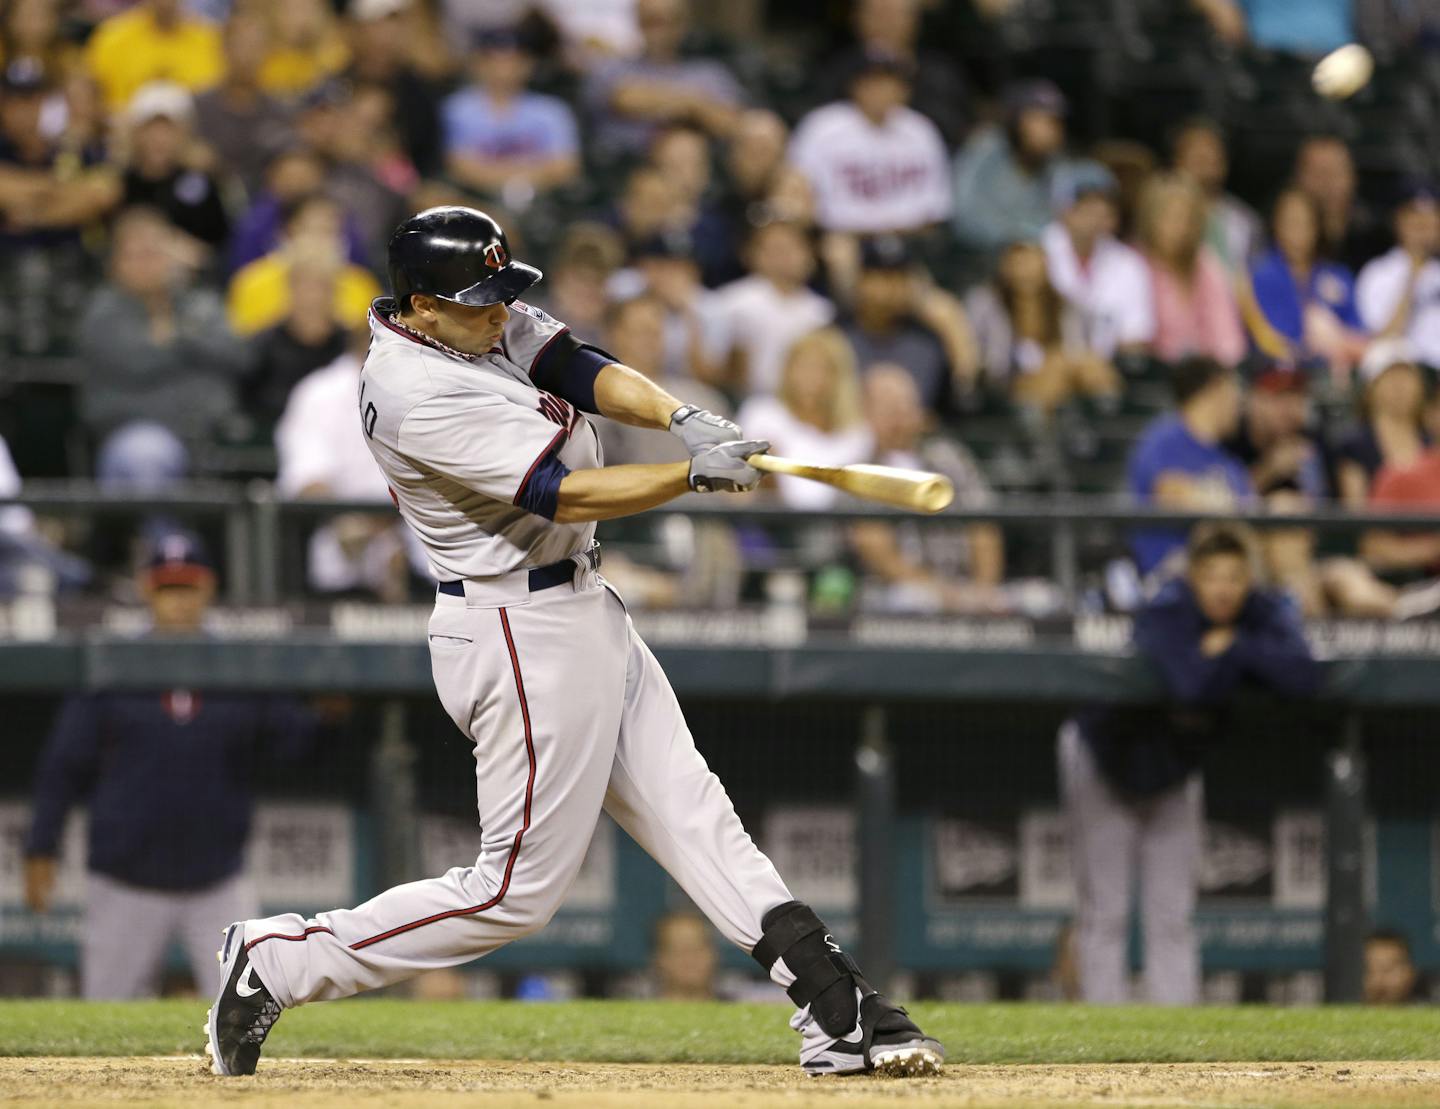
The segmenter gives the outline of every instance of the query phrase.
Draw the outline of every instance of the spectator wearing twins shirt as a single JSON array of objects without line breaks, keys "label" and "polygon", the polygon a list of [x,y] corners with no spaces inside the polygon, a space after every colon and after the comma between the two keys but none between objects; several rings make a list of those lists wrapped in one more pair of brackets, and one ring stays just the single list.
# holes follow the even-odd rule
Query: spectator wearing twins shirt
[{"label": "spectator wearing twins shirt", "polygon": [[1440,249],[1440,192],[1431,182],[1416,180],[1405,183],[1392,217],[1396,246],[1370,261],[1360,270],[1356,284],[1356,302],[1361,322],[1375,335],[1386,338],[1405,338],[1419,361],[1433,368],[1440,367],[1440,263],[1435,256]]},{"label": "spectator wearing twins shirt", "polygon": [[535,62],[520,32],[503,28],[477,32],[470,61],[471,84],[447,98],[441,108],[447,174],[457,183],[481,194],[504,199],[511,207],[522,208],[537,192],[542,193],[574,180],[579,170],[579,143],[574,115],[562,100],[527,90]]},{"label": "spectator wearing twins shirt", "polygon": [[940,131],[927,117],[909,107],[912,75],[909,63],[892,56],[870,53],[858,64],[851,78],[848,98],[816,109],[799,122],[791,142],[790,158],[814,190],[817,222],[827,231],[866,234],[915,232],[949,218],[952,209],[947,153]]},{"label": "spectator wearing twins shirt", "polygon": [[1116,239],[1118,184],[1109,170],[1095,162],[1077,162],[1056,175],[1054,201],[1057,217],[1041,234],[1050,280],[1057,291],[1081,313],[1089,349],[1106,360],[1121,354],[1145,353],[1155,338],[1156,320],[1150,277],[1143,257]]}]

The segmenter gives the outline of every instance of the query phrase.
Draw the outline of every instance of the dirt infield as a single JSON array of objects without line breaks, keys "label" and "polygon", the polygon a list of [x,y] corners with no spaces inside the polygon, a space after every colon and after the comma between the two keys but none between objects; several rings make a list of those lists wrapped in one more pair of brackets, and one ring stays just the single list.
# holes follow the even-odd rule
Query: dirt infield
[{"label": "dirt infield", "polygon": [[811,1080],[792,1067],[403,1061],[266,1060],[254,1079],[215,1079],[195,1058],[0,1058],[0,1102],[42,1106],[112,1104],[200,1109],[209,1106],[297,1106],[303,1109],[339,1109],[343,1106],[428,1107],[483,1103],[486,1109],[589,1107],[600,1109],[682,1109],[725,1106],[729,1109],[805,1109],[822,1106],[1040,1106],[1434,1106],[1440,1093],[1440,1063],[1157,1064],[954,1066],[939,1079],[892,1081],[859,1078]]}]

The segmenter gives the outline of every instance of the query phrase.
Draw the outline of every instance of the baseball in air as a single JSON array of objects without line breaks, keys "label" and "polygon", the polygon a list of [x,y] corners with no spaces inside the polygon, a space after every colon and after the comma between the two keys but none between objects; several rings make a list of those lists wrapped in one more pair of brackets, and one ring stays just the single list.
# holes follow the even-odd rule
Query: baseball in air
[{"label": "baseball in air", "polygon": [[1328,54],[1317,63],[1312,75],[1312,84],[1316,92],[1329,99],[1340,100],[1352,96],[1368,83],[1374,71],[1374,58],[1364,45],[1352,43],[1341,47]]}]

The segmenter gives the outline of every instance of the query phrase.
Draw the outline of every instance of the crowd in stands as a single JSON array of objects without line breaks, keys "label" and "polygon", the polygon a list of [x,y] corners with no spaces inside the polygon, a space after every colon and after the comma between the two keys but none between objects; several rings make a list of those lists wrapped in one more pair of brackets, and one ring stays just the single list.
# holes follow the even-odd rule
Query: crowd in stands
[{"label": "crowd in stands", "polygon": [[[347,408],[391,229],[408,213],[436,203],[475,204],[502,219],[516,255],[543,267],[538,304],[682,397],[730,414],[777,451],[822,461],[921,464],[951,475],[963,506],[982,507],[1007,492],[1130,492],[1138,501],[1187,511],[1440,506],[1440,408],[1431,379],[1440,357],[1440,191],[1402,126],[1384,150],[1350,125],[1387,96],[1440,100],[1425,68],[1440,42],[1440,12],[1395,0],[1192,0],[1180,2],[977,0],[705,5],[676,0],[347,0],[0,0],[0,358],[7,362],[4,431],[23,477],[68,474],[152,491],[191,477],[277,478],[281,495],[385,499]],[[1029,571],[989,525],[930,530],[869,523],[830,537],[821,556],[857,573],[856,603],[892,610],[998,613],[1022,607],[1012,586]],[[1440,535],[1375,531],[1337,543],[1300,528],[1267,533],[1268,568],[1309,613],[1404,617],[1433,609]],[[1230,189],[1239,109],[1194,80],[1159,125],[1096,117],[1116,88],[1172,47],[1281,92],[1253,103],[1273,175],[1245,167],[1243,197]],[[416,559],[393,521],[340,517],[312,536],[309,581],[315,590],[403,597]],[[1349,117],[1308,97],[1304,74],[1316,56],[1358,36],[1398,63]],[[56,427],[32,422],[23,383],[45,359],[72,364],[73,414]],[[1160,530],[1134,536],[1135,581],[1169,573],[1184,534]],[[830,488],[781,478],[766,495],[802,511],[841,505]],[[652,460],[664,442],[606,426],[607,461]],[[700,538],[659,537],[691,554]],[[676,592],[647,577],[655,604]]]}]

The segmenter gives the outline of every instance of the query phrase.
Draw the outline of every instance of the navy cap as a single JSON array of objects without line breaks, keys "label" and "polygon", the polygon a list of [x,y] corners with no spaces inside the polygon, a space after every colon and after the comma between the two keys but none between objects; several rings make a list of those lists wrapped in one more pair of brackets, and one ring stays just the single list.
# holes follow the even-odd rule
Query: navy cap
[{"label": "navy cap", "polygon": [[914,264],[913,253],[907,240],[903,236],[892,234],[865,237],[861,242],[861,268],[865,270],[907,270]]},{"label": "navy cap", "polygon": [[631,252],[634,259],[655,258],[681,259],[694,260],[695,248],[692,236],[684,229],[672,229],[646,238],[636,243]]},{"label": "navy cap", "polygon": [[1014,82],[1003,91],[1003,102],[1007,115],[1014,117],[1027,110],[1041,110],[1060,117],[1068,113],[1068,102],[1059,87],[1048,79],[1038,78]]},{"label": "navy cap", "polygon": [[152,546],[146,564],[147,577],[151,585],[197,585],[214,579],[213,569],[198,539],[192,535],[184,532],[174,532],[159,537]]},{"label": "navy cap", "polygon": [[1440,190],[1432,180],[1422,177],[1407,177],[1400,184],[1395,193],[1395,207],[1400,208],[1416,202],[1440,203]]},{"label": "navy cap", "polygon": [[0,87],[6,94],[31,95],[42,93],[49,89],[50,83],[41,64],[33,58],[17,58],[9,63],[0,75]]}]

